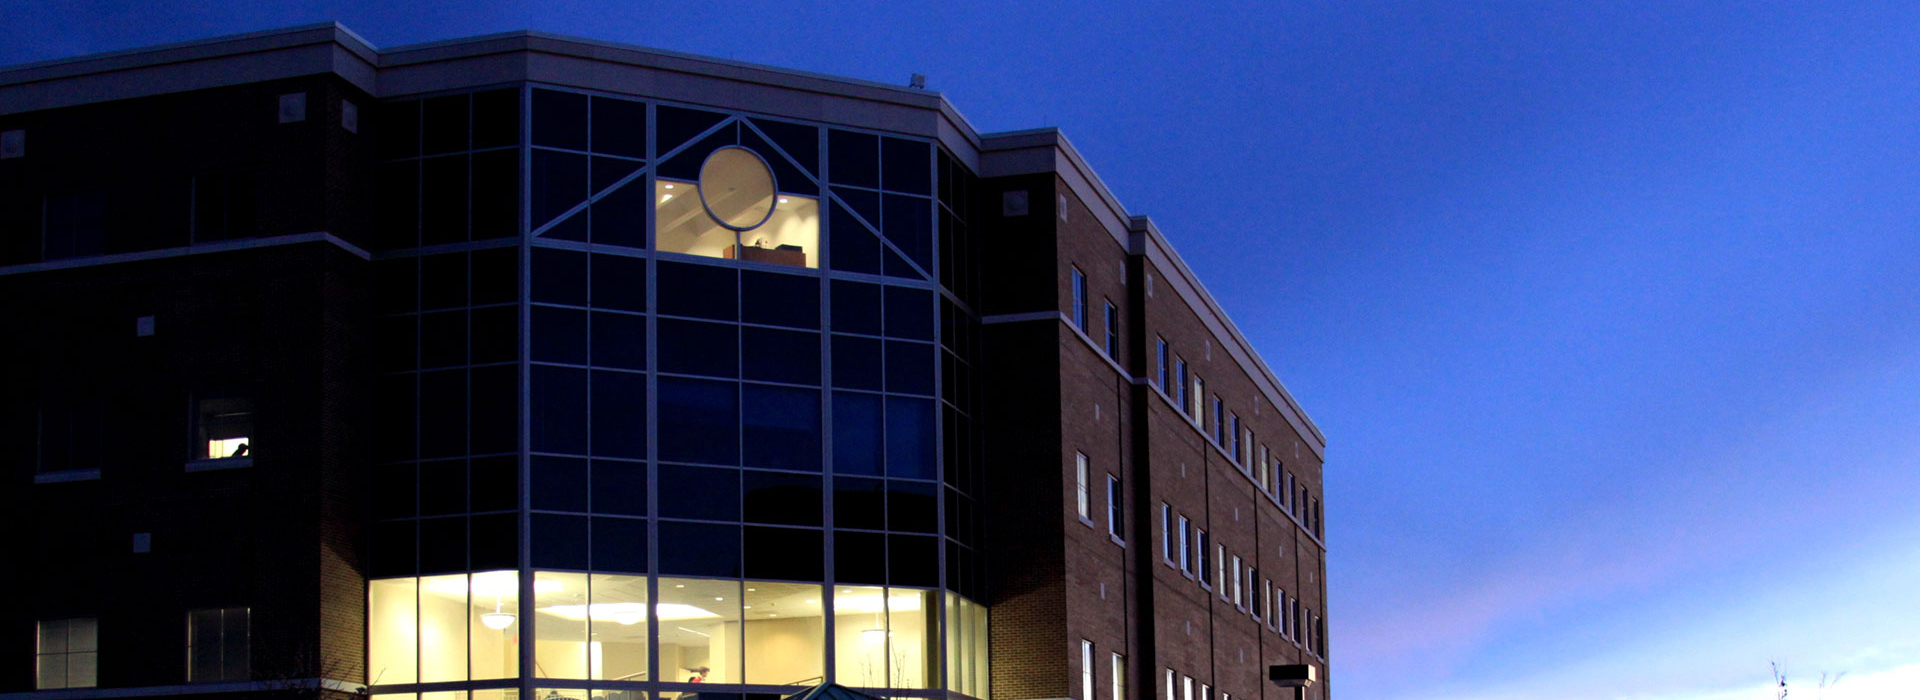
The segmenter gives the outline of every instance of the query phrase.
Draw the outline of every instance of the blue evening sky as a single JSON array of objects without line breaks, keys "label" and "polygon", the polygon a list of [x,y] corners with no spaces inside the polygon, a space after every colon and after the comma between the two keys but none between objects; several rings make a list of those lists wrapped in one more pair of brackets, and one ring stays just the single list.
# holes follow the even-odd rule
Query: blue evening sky
[{"label": "blue evening sky", "polygon": [[1341,698],[1765,698],[1768,660],[1782,661],[1797,685],[1826,670],[1851,672],[1828,698],[1908,697],[1920,683],[1920,110],[1920,3],[1586,2],[1370,2],[1058,4],[1043,2],[894,3],[275,2],[210,4],[13,0],[2,64],[336,19],[383,47],[526,28],[888,82],[921,72],[983,131],[1060,125],[1130,210],[1153,217],[1330,438],[1327,505],[1335,691]]}]

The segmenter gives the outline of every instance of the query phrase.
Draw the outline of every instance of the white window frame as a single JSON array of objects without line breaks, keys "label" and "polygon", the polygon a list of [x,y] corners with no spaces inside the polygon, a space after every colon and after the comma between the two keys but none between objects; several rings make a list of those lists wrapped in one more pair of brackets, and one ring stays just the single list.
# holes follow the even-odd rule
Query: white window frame
[{"label": "white window frame", "polygon": [[1076,452],[1076,480],[1077,514],[1081,520],[1091,525],[1090,511],[1091,512],[1088,457],[1083,453]]},{"label": "white window frame", "polygon": [[1091,641],[1083,639],[1081,643],[1082,691],[1081,700],[1097,700],[1094,691],[1094,677],[1092,667],[1094,655],[1094,646]]}]

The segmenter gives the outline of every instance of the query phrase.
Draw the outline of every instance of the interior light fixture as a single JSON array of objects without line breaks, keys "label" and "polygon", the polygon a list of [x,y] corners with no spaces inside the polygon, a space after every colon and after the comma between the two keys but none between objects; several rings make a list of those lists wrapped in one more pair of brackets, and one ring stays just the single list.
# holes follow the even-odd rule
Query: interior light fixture
[{"label": "interior light fixture", "polygon": [[495,630],[503,630],[513,625],[516,620],[516,615],[502,611],[502,603],[497,599],[495,612],[481,614],[481,622],[487,628]]},{"label": "interior light fixture", "polygon": [[861,636],[863,643],[870,645],[878,645],[884,642],[889,637],[887,630],[875,628],[863,630]]},{"label": "interior light fixture", "polygon": [[628,611],[614,614],[612,617],[613,621],[624,626],[629,626],[645,620],[645,613],[641,611]]}]

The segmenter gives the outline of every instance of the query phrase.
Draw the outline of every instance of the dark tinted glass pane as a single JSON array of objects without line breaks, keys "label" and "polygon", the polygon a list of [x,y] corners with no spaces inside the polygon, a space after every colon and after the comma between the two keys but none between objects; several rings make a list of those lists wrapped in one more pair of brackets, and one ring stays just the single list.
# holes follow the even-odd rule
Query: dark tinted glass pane
[{"label": "dark tinted glass pane", "polygon": [[466,423],[467,403],[465,370],[427,372],[421,375],[420,451],[423,457],[445,457],[466,454]]},{"label": "dark tinted glass pane", "polygon": [[371,550],[369,569],[369,577],[410,576],[416,574],[416,521],[411,521],[376,523],[370,528],[369,541]]},{"label": "dark tinted glass pane", "polygon": [[415,384],[417,380],[416,374],[376,378],[374,390],[373,438],[376,459],[385,460],[411,459],[415,454],[417,389]]},{"label": "dark tinted glass pane", "polygon": [[839,280],[833,280],[832,285],[832,325],[834,331],[877,335],[881,334],[881,285]]},{"label": "dark tinted glass pane", "polygon": [[775,121],[755,119],[752,124],[766,134],[772,142],[810,173],[816,173],[819,153],[818,129],[814,127]]},{"label": "dark tinted glass pane", "polygon": [[880,245],[877,238],[864,226],[847,213],[846,209],[837,202],[829,202],[829,238],[831,246],[831,268],[836,270],[877,274],[881,272]]},{"label": "dark tinted glass pane", "polygon": [[467,305],[468,277],[468,257],[465,252],[425,256],[420,259],[421,308],[428,310],[458,307]]},{"label": "dark tinted glass pane", "polygon": [[378,210],[376,247],[384,249],[405,248],[418,245],[419,188],[419,161],[404,162],[383,164],[379,169]]},{"label": "dark tinted glass pane", "polygon": [[940,559],[939,541],[936,537],[912,535],[888,535],[890,582],[895,585],[930,587],[939,585],[938,567]]},{"label": "dark tinted glass pane", "polygon": [[877,229],[881,222],[880,194],[875,192],[841,187],[836,187],[832,189],[833,194],[845,203],[852,213],[856,214],[871,228]]},{"label": "dark tinted glass pane", "polygon": [[420,361],[423,368],[435,368],[466,364],[466,311],[456,311],[421,314],[421,340]]},{"label": "dark tinted glass pane", "polygon": [[473,147],[477,149],[516,145],[520,140],[520,89],[511,88],[477,93],[473,97]]},{"label": "dark tinted glass pane", "polygon": [[818,333],[747,327],[741,329],[744,358],[743,373],[749,379],[789,383],[816,384],[820,383],[820,342]]},{"label": "dark tinted glass pane", "polygon": [[818,581],[824,577],[824,538],[822,530],[760,527],[744,527],[745,576],[752,578],[779,579],[792,579]]},{"label": "dark tinted glass pane", "polygon": [[636,180],[621,187],[591,205],[593,241],[600,244],[639,248],[645,247],[647,202],[647,189],[643,180]]},{"label": "dark tinted glass pane", "polygon": [[592,375],[592,419],[593,423],[592,444],[595,455],[635,458],[645,458],[646,444],[646,376],[641,374],[595,371]]},{"label": "dark tinted glass pane", "polygon": [[661,105],[657,110],[658,121],[657,130],[657,146],[663,155],[725,119],[726,115]]},{"label": "dark tinted glass pane", "polygon": [[923,270],[932,270],[932,239],[931,200],[915,197],[888,194],[884,197],[883,232],[888,239]]},{"label": "dark tinted glass pane", "polygon": [[877,135],[831,130],[829,134],[828,145],[829,178],[834,183],[879,188],[879,140]]},{"label": "dark tinted glass pane", "polygon": [[836,527],[862,529],[881,529],[885,528],[884,480],[848,477],[836,477],[834,481],[835,496],[834,505],[834,523]]},{"label": "dark tinted glass pane", "polygon": [[504,150],[476,154],[472,156],[471,209],[470,236],[474,241],[514,236],[518,233],[520,192],[520,157],[518,151]]},{"label": "dark tinted glass pane", "polygon": [[530,515],[532,562],[534,566],[543,568],[588,569],[588,518],[580,516],[540,513]]},{"label": "dark tinted glass pane", "polygon": [[655,172],[657,177],[679,180],[697,180],[706,158],[717,149],[736,143],[736,129],[732,126],[728,126],[690,145],[675,155],[665,156],[664,139],[661,143],[664,160],[656,161]]},{"label": "dark tinted glass pane", "polygon": [[647,472],[645,463],[596,460],[592,464],[592,509],[596,514],[645,515],[647,511]]},{"label": "dark tinted glass pane", "polygon": [[877,339],[835,335],[832,339],[833,386],[844,388],[855,388],[881,390],[882,362],[881,341]]},{"label": "dark tinted glass pane", "polygon": [[472,369],[470,373],[471,394],[470,421],[471,426],[470,447],[473,453],[484,454],[517,451],[519,447],[519,412],[520,388],[518,367],[512,364]]},{"label": "dark tinted glass pane", "polygon": [[887,397],[886,436],[887,476],[923,479],[936,479],[935,460],[935,430],[932,400]]},{"label": "dark tinted glass pane", "polygon": [[519,508],[519,476],[516,456],[474,458],[470,463],[470,496],[471,508],[475,511],[511,510]]},{"label": "dark tinted glass pane", "polygon": [[737,285],[734,269],[663,261],[658,263],[658,275],[659,313],[730,321],[737,319]]},{"label": "dark tinted glass pane", "polygon": [[539,234],[542,239],[563,240],[578,242],[588,242],[590,235],[590,211],[581,208],[563,216],[550,227]]},{"label": "dark tinted glass pane", "polygon": [[834,472],[845,474],[880,475],[883,450],[881,412],[881,396],[835,391],[833,397]]},{"label": "dark tinted glass pane", "polygon": [[384,103],[379,107],[379,120],[375,125],[382,158],[391,159],[419,155],[420,102],[416,100],[409,101]]},{"label": "dark tinted glass pane", "polygon": [[883,267],[883,274],[890,277],[913,280],[926,279],[922,274],[908,263],[906,259],[892,248],[882,246],[884,262]]},{"label": "dark tinted glass pane", "polygon": [[742,421],[745,466],[761,468],[818,471],[821,467],[820,396],[818,390],[748,384],[743,387],[743,404]]},{"label": "dark tinted glass pane", "polygon": [[469,128],[469,117],[468,110],[469,94],[457,94],[423,99],[422,127],[423,152],[428,155],[468,150]]},{"label": "dark tinted glass pane", "polygon": [[587,254],[582,252],[545,248],[533,248],[532,253],[532,297],[534,301],[583,306],[587,303],[586,267]]},{"label": "dark tinted glass pane", "polygon": [[419,561],[422,574],[462,571],[467,569],[467,544],[466,521],[464,517],[419,520]]},{"label": "dark tinted glass pane", "polygon": [[741,306],[742,321],[817,330],[820,325],[819,278],[748,271],[742,273],[742,292],[744,301]]},{"label": "dark tinted glass pane", "polygon": [[533,509],[583,512],[588,509],[588,482],[587,461],[583,459],[534,455],[530,463],[531,504]]},{"label": "dark tinted glass pane", "polygon": [[659,510],[662,517],[728,521],[740,520],[740,501],[741,471],[737,469],[700,467],[666,464],[658,468],[659,490]]},{"label": "dark tinted glass pane", "polygon": [[534,364],[531,369],[530,445],[533,451],[571,453],[577,454],[586,452],[587,401],[586,370]]},{"label": "dark tinted glass pane", "polygon": [[886,344],[886,378],[888,391],[926,395],[932,394],[934,385],[933,346],[928,344],[889,340]]},{"label": "dark tinted glass pane", "polygon": [[592,151],[641,158],[646,157],[646,104],[639,102],[603,97],[593,97],[592,102]]},{"label": "dark tinted glass pane", "polygon": [[737,464],[739,459],[738,440],[738,410],[737,387],[735,383],[664,377],[658,380],[658,447],[660,459],[720,464]]},{"label": "dark tinted glass pane", "polygon": [[468,191],[468,156],[456,155],[430,158],[422,160],[421,218],[421,244],[429,245],[468,241],[467,218],[469,212]]},{"label": "dark tinted glass pane", "polygon": [[823,504],[821,480],[820,476],[747,471],[744,475],[744,497],[743,519],[748,522],[774,524],[818,526],[822,524]]},{"label": "dark tinted glass pane", "polygon": [[701,523],[663,522],[659,524],[660,574],[729,577],[740,577],[740,526]]},{"label": "dark tinted glass pane", "polygon": [[889,480],[887,484],[888,492],[888,529],[900,531],[935,533],[938,524],[936,490],[938,486],[932,483]]},{"label": "dark tinted glass pane", "polygon": [[886,334],[891,337],[933,341],[933,293],[927,290],[888,286],[885,292]]},{"label": "dark tinted glass pane", "polygon": [[658,334],[657,352],[660,371],[722,377],[737,377],[739,356],[738,326],[728,324],[672,319],[659,319],[657,324]]},{"label": "dark tinted glass pane", "polygon": [[471,291],[472,303],[476,306],[516,301],[519,295],[518,248],[502,247],[475,251],[471,254]]},{"label": "dark tinted glass pane", "polygon": [[475,364],[517,360],[519,344],[519,308],[515,306],[501,306],[473,310],[471,314],[471,359]]},{"label": "dark tinted glass pane", "polygon": [[587,311],[580,309],[560,308],[534,305],[530,310],[532,324],[531,335],[532,360],[576,364],[587,364]]},{"label": "dark tinted glass pane", "polygon": [[532,225],[537,228],[586,200],[588,195],[588,157],[580,154],[534,150],[532,164]]},{"label": "dark tinted glass pane", "polygon": [[640,161],[595,156],[591,160],[591,190],[597,194],[640,169],[644,164]]},{"label": "dark tinted glass pane", "polygon": [[477,515],[470,519],[470,565],[476,570],[492,570],[516,568],[518,561],[519,547],[518,530],[520,517],[516,514]]},{"label": "dark tinted glass pane", "polygon": [[927,195],[931,193],[931,147],[926,143],[893,138],[885,138],[882,147],[884,190]]},{"label": "dark tinted glass pane", "polygon": [[595,571],[609,571],[643,573],[647,570],[647,525],[645,520],[613,518],[592,518],[592,564]]},{"label": "dark tinted glass pane", "polygon": [[836,582],[880,585],[885,583],[886,573],[886,544],[885,535],[878,533],[837,531],[834,535],[834,557]]},{"label": "dark tinted glass pane", "polygon": [[548,146],[577,150],[587,150],[587,95],[540,89],[534,89],[532,93],[533,120],[532,127],[532,143],[537,146]]},{"label": "dark tinted glass pane", "polygon": [[418,339],[417,316],[408,315],[375,319],[373,340],[374,370],[378,372],[404,371],[414,368],[417,361]]},{"label": "dark tinted glass pane", "polygon": [[375,519],[412,517],[417,514],[416,496],[417,492],[417,468],[411,464],[378,466],[369,477],[369,490],[371,494],[371,513]]},{"label": "dark tinted glass pane", "polygon": [[750,129],[742,128],[739,135],[740,144],[758,154],[766,161],[774,178],[775,186],[779,192],[800,194],[811,197],[819,195],[819,188],[809,174],[780,153],[768,142]]},{"label": "dark tinted glass pane", "polygon": [[415,310],[417,306],[418,258],[398,258],[374,261],[373,265],[374,297],[373,301],[375,311],[381,313],[400,313]]},{"label": "dark tinted glass pane", "polygon": [[592,304],[596,307],[641,312],[646,311],[646,268],[644,259],[610,255],[595,255],[592,259]]},{"label": "dark tinted glass pane", "polygon": [[592,322],[592,361],[595,366],[635,369],[646,368],[645,317],[595,311]]}]

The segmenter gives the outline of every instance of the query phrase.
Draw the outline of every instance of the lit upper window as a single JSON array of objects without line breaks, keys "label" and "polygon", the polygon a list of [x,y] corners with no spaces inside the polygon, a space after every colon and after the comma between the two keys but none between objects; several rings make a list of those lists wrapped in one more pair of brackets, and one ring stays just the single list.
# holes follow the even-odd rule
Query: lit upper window
[{"label": "lit upper window", "polygon": [[760,155],[743,147],[731,146],[716,150],[702,165],[699,182],[656,179],[655,206],[658,249],[669,252],[804,267],[818,267],[819,209],[817,198],[779,193],[772,172]]},{"label": "lit upper window", "polygon": [[251,400],[246,398],[205,398],[198,402],[196,418],[195,460],[213,460],[247,458],[252,456],[253,414]]}]

